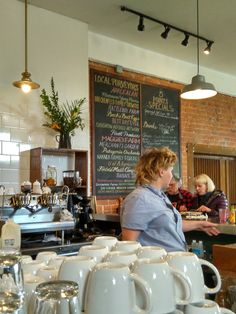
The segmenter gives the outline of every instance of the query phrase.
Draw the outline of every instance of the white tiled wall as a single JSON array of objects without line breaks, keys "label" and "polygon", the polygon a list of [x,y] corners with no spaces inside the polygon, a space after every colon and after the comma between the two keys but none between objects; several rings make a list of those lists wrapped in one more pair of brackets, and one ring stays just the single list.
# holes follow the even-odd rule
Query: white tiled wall
[{"label": "white tiled wall", "polygon": [[[13,188],[15,193],[18,193],[20,190],[20,184],[22,181],[29,180],[29,150],[33,147],[37,146],[41,146],[42,143],[32,142],[30,134],[30,129],[26,127],[21,127],[21,119],[18,115],[14,115],[14,112],[10,114],[2,112],[0,112],[0,184],[4,185],[6,188],[6,190]],[[2,106],[0,102],[0,111],[1,111]],[[31,124],[29,122],[28,126]]]},{"label": "white tiled wall", "polygon": [[[24,127],[20,127],[20,118],[11,115],[10,118],[4,113],[0,113],[0,185],[4,185],[7,193],[9,188],[14,189],[14,193],[20,192],[20,186],[21,182],[29,180],[30,176],[29,170],[30,160],[30,156],[29,149],[36,147],[46,147],[55,148],[59,146],[55,138],[57,133],[53,132],[42,127],[35,133],[31,131],[32,120]],[[57,168],[58,174],[58,184],[62,182],[62,171],[70,169],[73,170],[74,161],[67,158],[54,159],[56,158],[48,155],[43,158],[42,164],[43,168],[43,173],[46,173],[47,165],[53,165]],[[80,139],[78,135],[81,131],[76,133],[76,135],[72,140],[72,144],[73,148],[77,148],[74,146],[76,141]],[[1,102],[0,104],[0,112],[1,110]],[[6,125],[6,120],[7,122],[7,128]]]},{"label": "white tiled wall", "polygon": [[[88,29],[87,24],[29,5],[28,12],[28,25],[29,29],[28,44],[28,66],[34,80],[41,85],[40,89],[34,90],[29,94],[25,95],[18,89],[12,86],[12,82],[19,79],[24,68],[24,3],[17,0],[0,1],[0,37],[2,42],[0,56],[0,176],[0,185],[4,185],[8,189],[14,188],[15,193],[20,192],[20,183],[29,179],[29,167],[30,163],[29,152],[31,148],[40,147],[57,148],[58,144],[55,139],[55,132],[42,126],[44,120],[43,109],[41,103],[40,94],[43,87],[50,92],[50,80],[53,75],[55,86],[59,93],[59,100],[62,102],[84,97],[88,98]],[[88,101],[84,113],[86,128],[82,131],[76,131],[76,135],[72,139],[72,148],[89,150],[89,124]],[[54,164],[50,159],[49,163]]]}]

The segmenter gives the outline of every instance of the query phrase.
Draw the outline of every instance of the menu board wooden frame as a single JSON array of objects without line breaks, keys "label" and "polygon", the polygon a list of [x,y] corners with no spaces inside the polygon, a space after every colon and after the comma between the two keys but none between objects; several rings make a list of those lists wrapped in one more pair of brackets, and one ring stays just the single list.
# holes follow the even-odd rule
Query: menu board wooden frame
[{"label": "menu board wooden frame", "polygon": [[93,194],[100,198],[116,198],[121,196],[125,196],[135,188],[135,182],[134,167],[144,149],[151,147],[167,146],[174,150],[178,156],[179,161],[174,170],[175,174],[180,175],[180,128],[179,130],[180,107],[179,90],[154,84],[144,83],[116,74],[94,69],[90,69],[90,87],[92,150],[92,186]]}]

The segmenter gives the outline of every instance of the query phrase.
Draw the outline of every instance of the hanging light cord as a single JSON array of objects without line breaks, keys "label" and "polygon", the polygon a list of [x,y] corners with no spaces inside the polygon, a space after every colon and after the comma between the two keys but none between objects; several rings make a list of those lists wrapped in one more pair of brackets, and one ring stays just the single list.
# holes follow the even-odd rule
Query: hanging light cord
[{"label": "hanging light cord", "polygon": [[204,76],[199,74],[199,23],[199,0],[196,0],[197,8],[197,17],[196,21],[197,31],[197,75],[193,76],[191,84],[186,85],[183,89],[180,96],[184,99],[193,99],[191,100],[203,99],[215,96],[217,92],[213,84],[206,82]]},{"label": "hanging light cord", "polygon": [[199,1],[197,0],[197,74],[199,74]]},{"label": "hanging light cord", "polygon": [[27,71],[28,65],[27,67],[28,54],[27,37],[27,25],[28,27],[27,22],[28,17],[27,14],[27,0],[25,0],[25,72],[29,72]]},{"label": "hanging light cord", "polygon": [[28,71],[28,40],[27,36],[28,32],[28,12],[27,8],[28,0],[24,0],[25,8],[25,33],[24,31],[25,39],[25,63],[25,68],[24,72],[21,73],[22,77],[21,80],[17,81],[14,81],[13,84],[16,87],[22,89],[23,92],[27,93],[32,89],[36,89],[40,87],[41,86],[37,83],[32,81],[31,76],[31,75]]}]

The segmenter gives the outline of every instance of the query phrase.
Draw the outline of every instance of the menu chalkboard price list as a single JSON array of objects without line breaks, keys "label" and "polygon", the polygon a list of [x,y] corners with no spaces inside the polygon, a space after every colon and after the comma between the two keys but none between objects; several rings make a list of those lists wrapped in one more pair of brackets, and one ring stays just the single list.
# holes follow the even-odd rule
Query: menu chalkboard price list
[{"label": "menu chalkboard price list", "polygon": [[[179,133],[179,91],[172,89],[154,86],[146,85],[141,85],[141,93],[142,97],[141,101],[142,105],[142,146],[144,149],[152,147],[161,147],[166,146],[173,150],[177,155],[179,160],[180,156]],[[175,167],[174,171],[177,175],[180,173],[179,166],[179,161],[178,162]]]},{"label": "menu chalkboard price list", "polygon": [[94,156],[95,176],[95,192],[97,196],[124,196],[134,189],[134,167],[138,160],[140,155],[140,121],[139,98],[139,84],[128,80],[118,78],[114,76],[98,72],[94,72],[93,82],[94,86],[94,138],[95,152]]}]

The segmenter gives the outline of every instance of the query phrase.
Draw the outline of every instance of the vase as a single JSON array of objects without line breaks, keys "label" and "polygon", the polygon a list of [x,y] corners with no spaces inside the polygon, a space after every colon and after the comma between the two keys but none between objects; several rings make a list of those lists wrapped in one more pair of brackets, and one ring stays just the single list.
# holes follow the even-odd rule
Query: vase
[{"label": "vase", "polygon": [[60,149],[62,148],[67,149],[71,149],[71,137],[69,133],[60,133],[60,135],[57,135],[56,138],[57,142],[59,143],[58,148]]}]

